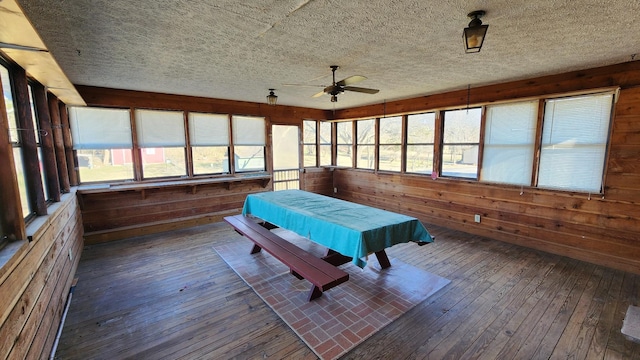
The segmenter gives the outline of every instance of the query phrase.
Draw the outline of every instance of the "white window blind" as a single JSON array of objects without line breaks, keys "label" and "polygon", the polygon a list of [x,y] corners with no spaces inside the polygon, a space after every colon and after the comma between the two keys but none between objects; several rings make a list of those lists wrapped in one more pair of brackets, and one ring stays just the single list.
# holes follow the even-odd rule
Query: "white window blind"
[{"label": "white window blind", "polygon": [[547,188],[589,192],[601,192],[604,164],[613,98],[613,94],[599,94],[595,95],[558,99],[546,100],[539,170],[538,186]]},{"label": "white window blind", "polygon": [[178,111],[137,110],[135,111],[136,121],[136,129],[138,141],[138,146],[143,147],[185,147],[185,135],[183,113]]},{"label": "white window blind", "polygon": [[130,120],[130,113],[128,109],[112,109],[89,107],[70,107],[69,111],[71,131],[73,142],[73,148],[77,150],[88,149],[132,149],[132,136]]},{"label": "white window blind", "polygon": [[228,115],[196,113],[189,113],[189,128],[190,142],[192,146],[229,146],[229,124]]},{"label": "white window blind", "polygon": [[480,179],[481,181],[531,186],[531,182],[536,130],[538,101],[525,102],[487,106],[483,159]]},{"label": "white window blind", "polygon": [[264,118],[260,117],[234,116],[232,117],[233,135],[233,141],[234,145],[257,146],[265,146],[266,143],[265,138],[265,122]]}]

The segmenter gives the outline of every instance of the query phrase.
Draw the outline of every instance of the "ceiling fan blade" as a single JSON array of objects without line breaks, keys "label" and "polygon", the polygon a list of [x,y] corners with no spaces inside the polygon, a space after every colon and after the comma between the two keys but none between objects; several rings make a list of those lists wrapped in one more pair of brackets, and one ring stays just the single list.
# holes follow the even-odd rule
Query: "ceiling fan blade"
[{"label": "ceiling fan blade", "polygon": [[337,82],[336,85],[340,86],[344,86],[354,84],[363,81],[367,79],[365,76],[358,75],[354,75]]},{"label": "ceiling fan blade", "polygon": [[322,85],[304,84],[282,84],[282,86],[289,87],[326,87],[326,85]]},{"label": "ceiling fan blade", "polygon": [[379,90],[377,89],[366,88],[349,86],[345,86],[343,89],[347,91],[351,91],[370,94],[375,94],[379,92]]},{"label": "ceiling fan blade", "polygon": [[320,92],[313,95],[312,97],[314,98],[319,97],[325,94],[324,90]]},{"label": "ceiling fan blade", "polygon": [[23,45],[15,44],[0,42],[0,48],[10,49],[19,50],[33,51],[44,52],[48,52],[48,50],[46,49],[35,47]]}]

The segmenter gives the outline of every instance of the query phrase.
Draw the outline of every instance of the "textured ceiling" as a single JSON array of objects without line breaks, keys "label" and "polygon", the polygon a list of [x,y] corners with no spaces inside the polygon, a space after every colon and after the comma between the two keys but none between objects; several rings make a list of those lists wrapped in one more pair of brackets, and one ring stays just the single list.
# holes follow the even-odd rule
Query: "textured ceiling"
[{"label": "textured ceiling", "polygon": [[[436,1],[412,0],[272,0],[253,1],[159,0],[142,2],[127,0],[17,0],[44,42],[72,83],[77,84],[257,102],[264,102],[269,88],[275,88],[279,104],[325,109],[338,109],[407,98],[453,90],[634,60],[640,49],[639,0],[565,0],[513,1],[446,0]],[[376,95],[345,92],[334,105],[327,96],[312,98],[323,87],[289,86],[284,84],[329,85],[331,81],[329,65],[339,65],[337,80],[353,75],[363,75],[369,78],[355,86],[381,89]],[[464,54],[461,35],[469,20],[465,14],[478,9],[487,11],[482,23],[490,26],[482,52],[474,54]]]}]

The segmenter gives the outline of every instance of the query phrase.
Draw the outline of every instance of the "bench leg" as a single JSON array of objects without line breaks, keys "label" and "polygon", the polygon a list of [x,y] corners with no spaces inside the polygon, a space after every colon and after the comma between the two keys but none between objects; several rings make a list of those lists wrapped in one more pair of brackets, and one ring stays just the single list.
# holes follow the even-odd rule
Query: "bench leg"
[{"label": "bench leg", "polygon": [[375,252],[375,254],[382,269],[385,269],[390,267],[391,265],[386,253],[384,250],[380,250],[382,251]]},{"label": "bench leg", "polygon": [[251,254],[255,254],[261,251],[261,247],[257,246],[259,245],[254,244],[252,249],[250,253]]},{"label": "bench leg", "polygon": [[311,301],[322,296],[322,292],[318,287],[314,285],[310,291],[308,297],[308,301]]},{"label": "bench leg", "polygon": [[305,278],[301,276],[301,275],[294,271],[290,269],[290,273],[300,280],[304,279]]}]

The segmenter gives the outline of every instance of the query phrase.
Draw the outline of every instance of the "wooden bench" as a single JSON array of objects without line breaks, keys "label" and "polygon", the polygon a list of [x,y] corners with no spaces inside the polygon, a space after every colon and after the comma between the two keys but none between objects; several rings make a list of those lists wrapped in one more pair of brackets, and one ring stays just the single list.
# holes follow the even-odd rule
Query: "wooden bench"
[{"label": "wooden bench", "polygon": [[308,300],[310,301],[321,296],[323,292],[344,282],[349,279],[349,274],[340,269],[302,249],[271,232],[266,228],[249,218],[242,215],[224,217],[224,220],[236,229],[237,232],[254,242],[254,244],[251,254],[256,253],[263,249],[289,267],[292,274],[300,279],[304,278],[313,284],[308,296]]}]

